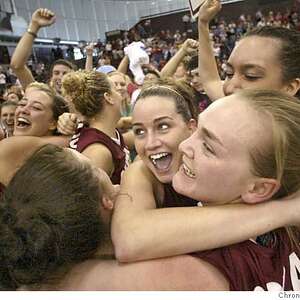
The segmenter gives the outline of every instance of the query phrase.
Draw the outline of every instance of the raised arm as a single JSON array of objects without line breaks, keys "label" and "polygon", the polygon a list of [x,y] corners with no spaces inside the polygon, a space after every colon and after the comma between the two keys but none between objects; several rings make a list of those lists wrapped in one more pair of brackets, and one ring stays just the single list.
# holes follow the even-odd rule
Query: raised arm
[{"label": "raised arm", "polygon": [[29,69],[26,65],[28,59],[32,50],[32,46],[40,28],[43,27],[52,25],[55,21],[55,14],[51,11],[44,8],[40,8],[35,11],[32,16],[28,29],[24,34],[20,40],[15,50],[11,59],[11,67],[18,78],[23,88],[25,89],[27,85],[34,81],[34,77]]},{"label": "raised arm", "polygon": [[125,55],[121,61],[117,69],[117,71],[118,71],[124,74],[127,74],[129,63],[129,59],[127,55]]},{"label": "raised arm", "polygon": [[218,99],[224,96],[223,87],[221,79],[219,75],[217,66],[215,58],[213,52],[210,39],[209,30],[209,23],[221,9],[221,5],[220,0],[206,0],[199,10],[198,21],[199,43],[198,50],[199,64],[199,73],[201,77],[201,81],[204,89],[209,98],[213,101]]},{"label": "raised arm", "polygon": [[117,200],[112,221],[112,238],[115,248],[115,253],[118,260],[122,262],[129,262],[188,253],[196,251],[211,249],[239,242],[297,221],[300,214],[299,199],[274,201],[255,205],[239,204],[211,207],[196,207],[168,208],[156,209],[155,200],[155,190],[159,185],[147,169],[142,167],[143,161],[136,161],[123,173],[120,195]]},{"label": "raised arm", "polygon": [[94,44],[92,42],[85,48],[86,50],[86,57],[85,70],[91,71],[92,69],[93,71],[93,56]]},{"label": "raised arm", "polygon": [[163,78],[167,77],[171,77],[175,73],[178,66],[187,55],[192,55],[192,54],[197,52],[197,50],[198,42],[192,39],[187,39],[182,46],[176,53],[167,63],[163,68],[160,73],[161,77]]}]

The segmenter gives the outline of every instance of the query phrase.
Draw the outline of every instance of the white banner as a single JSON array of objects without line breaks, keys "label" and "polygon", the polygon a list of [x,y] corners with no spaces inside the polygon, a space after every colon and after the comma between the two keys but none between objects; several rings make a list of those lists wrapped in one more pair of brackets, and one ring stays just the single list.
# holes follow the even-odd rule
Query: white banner
[{"label": "white banner", "polygon": [[[189,5],[192,17],[195,18],[197,17],[199,10],[201,6],[206,0],[189,0]],[[221,0],[221,3],[224,4],[243,1],[245,0]]]}]

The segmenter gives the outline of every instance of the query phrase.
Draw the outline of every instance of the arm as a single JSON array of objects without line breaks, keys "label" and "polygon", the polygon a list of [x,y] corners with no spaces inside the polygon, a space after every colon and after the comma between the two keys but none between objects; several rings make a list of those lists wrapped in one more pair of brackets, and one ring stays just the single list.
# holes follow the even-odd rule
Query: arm
[{"label": "arm", "polygon": [[86,50],[86,57],[85,70],[90,71],[93,69],[93,53],[94,45],[95,44],[91,43],[85,48]]},{"label": "arm", "polygon": [[172,77],[175,72],[178,66],[185,56],[190,55],[197,50],[198,42],[192,39],[187,39],[182,46],[176,53],[167,63],[163,68],[160,73],[162,78],[167,77]]},{"label": "arm", "polygon": [[11,61],[11,67],[17,76],[20,81],[23,88],[25,89],[27,85],[34,81],[35,81],[30,70],[26,65],[26,63],[31,52],[34,40],[34,35],[38,35],[37,34],[40,28],[45,26],[49,26],[55,22],[55,17],[54,13],[47,9],[40,8],[33,13],[30,24],[28,30],[24,34],[18,44],[13,54]]},{"label": "arm", "polygon": [[121,61],[118,67],[117,71],[118,71],[124,74],[127,74],[129,62],[129,59],[127,55],[125,55]]},{"label": "arm", "polygon": [[254,205],[238,204],[210,207],[189,207],[156,209],[155,203],[154,188],[158,183],[153,180],[147,170],[141,166],[143,162],[139,161],[134,163],[123,173],[120,195],[117,200],[112,222],[112,238],[115,248],[115,253],[118,260],[124,262],[128,262],[169,256],[210,249],[236,243],[286,225],[299,218],[296,202],[292,203],[288,201],[274,201]]},{"label": "arm", "polygon": [[199,12],[198,21],[199,43],[198,49],[199,53],[198,58],[199,56],[199,73],[201,77],[201,81],[204,89],[209,98],[213,101],[222,97],[224,97],[223,87],[222,82],[219,75],[217,66],[216,62],[211,45],[209,31],[209,23],[214,17],[221,8],[220,0],[207,0],[201,7]]},{"label": "arm", "polygon": [[107,147],[99,143],[95,143],[88,146],[83,152],[82,150],[82,154],[89,158],[94,166],[103,170],[104,170],[110,177],[113,172],[114,168],[112,156],[111,152],[109,151]]}]

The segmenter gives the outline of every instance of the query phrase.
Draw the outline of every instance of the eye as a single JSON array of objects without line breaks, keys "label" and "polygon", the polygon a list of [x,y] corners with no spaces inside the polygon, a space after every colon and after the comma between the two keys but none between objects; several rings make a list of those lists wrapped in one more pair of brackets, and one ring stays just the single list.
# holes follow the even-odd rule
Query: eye
[{"label": "eye", "polygon": [[250,74],[246,74],[244,75],[247,80],[250,81],[255,81],[261,78],[260,76]]},{"label": "eye", "polygon": [[228,77],[229,79],[233,77],[234,73],[232,72],[226,71],[226,75],[225,73],[227,79]]},{"label": "eye", "polygon": [[170,126],[169,125],[165,123],[160,123],[162,124],[158,124],[158,129],[162,131],[164,131],[168,130]]},{"label": "eye", "polygon": [[17,105],[18,106],[22,107],[26,106],[27,102],[25,102],[19,101]]},{"label": "eye", "polygon": [[37,106],[33,106],[33,109],[37,111],[41,111],[43,109],[41,107]]},{"label": "eye", "polygon": [[214,155],[215,155],[215,153],[211,147],[205,142],[202,143],[202,144],[205,151],[210,153]]},{"label": "eye", "polygon": [[133,131],[134,135],[137,136],[142,136],[145,132],[145,130],[141,128],[134,128]]}]

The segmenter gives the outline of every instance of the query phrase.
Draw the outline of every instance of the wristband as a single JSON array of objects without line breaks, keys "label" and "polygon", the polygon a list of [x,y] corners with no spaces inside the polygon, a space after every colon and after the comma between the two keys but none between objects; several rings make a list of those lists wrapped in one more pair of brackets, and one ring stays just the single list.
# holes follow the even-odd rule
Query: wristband
[{"label": "wristband", "polygon": [[37,38],[37,34],[32,31],[29,29],[27,29],[27,33],[31,35],[35,38]]}]

